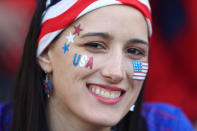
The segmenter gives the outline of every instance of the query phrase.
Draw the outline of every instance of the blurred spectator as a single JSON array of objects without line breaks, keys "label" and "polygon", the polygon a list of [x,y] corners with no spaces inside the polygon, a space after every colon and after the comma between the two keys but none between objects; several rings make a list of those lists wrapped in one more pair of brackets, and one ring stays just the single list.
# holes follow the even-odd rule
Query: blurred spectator
[{"label": "blurred spectator", "polygon": [[24,42],[25,38],[28,28],[35,6],[35,1],[33,0],[1,0],[0,3],[0,64],[0,102],[2,102],[8,100],[8,93],[10,90],[11,85],[13,84],[13,79],[19,65],[23,47]]},{"label": "blurred spectator", "polygon": [[150,64],[149,76],[147,81],[146,96],[146,101],[154,101],[167,102],[181,107],[183,111],[187,114],[191,121],[195,122],[197,119],[197,82],[197,52],[196,54],[197,46],[196,42],[197,26],[197,6],[197,0],[191,0],[190,1],[184,0],[167,0],[161,1],[155,0],[151,0],[153,16],[154,28],[154,34],[151,45]]}]

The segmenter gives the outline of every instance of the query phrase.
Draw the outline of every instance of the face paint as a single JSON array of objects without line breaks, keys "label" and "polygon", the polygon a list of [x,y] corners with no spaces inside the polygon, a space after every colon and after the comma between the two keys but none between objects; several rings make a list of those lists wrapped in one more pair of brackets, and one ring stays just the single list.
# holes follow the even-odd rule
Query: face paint
[{"label": "face paint", "polygon": [[[93,67],[93,57],[89,57],[91,58],[88,60],[88,56],[86,55],[82,55],[81,57],[80,53],[77,58],[77,53],[75,53],[73,61],[73,64],[75,67],[78,66],[78,63],[80,67],[84,67],[85,66],[87,68],[92,69]],[[70,32],[68,36],[66,37],[68,41],[67,42],[70,43],[70,42],[74,43],[74,41],[75,35],[72,35],[75,34],[77,34],[79,37],[79,35],[82,30],[80,27],[80,23],[78,26],[74,26],[75,30],[75,32],[73,34]],[[63,47],[61,48],[64,50],[64,54],[66,51],[69,51],[69,43],[68,45],[65,43]]]},{"label": "face paint", "polygon": [[[77,54],[75,54],[73,61],[73,65],[76,66],[79,64],[80,67],[84,67],[84,65],[87,69],[88,68],[92,69],[93,67],[93,58],[92,56],[89,60],[88,59],[88,56],[86,55],[82,55],[81,57],[80,53],[76,62],[76,60]],[[80,23],[78,26],[74,26],[75,30],[76,31],[72,34],[77,34],[79,36],[81,31],[84,30],[80,28]],[[72,42],[73,43],[74,42],[73,38],[74,40],[75,35],[73,35],[70,33],[68,37],[67,35],[68,42]],[[87,63],[87,59],[88,61],[88,62]]]},{"label": "face paint", "polygon": [[66,37],[68,41],[68,45],[70,42],[74,43],[74,41],[75,35],[74,35],[70,32],[69,36]]},{"label": "face paint", "polygon": [[[67,52],[65,51],[69,51],[69,45],[70,47],[69,43],[74,43],[74,41],[75,35],[74,35],[70,32],[68,36],[66,37],[68,45],[67,46],[66,42],[62,48],[64,50],[64,54]],[[78,34],[79,36],[80,31],[82,31],[81,27],[80,29],[80,23],[78,26],[74,26],[75,30],[74,34]]]},{"label": "face paint", "polygon": [[73,65],[76,67],[78,64],[81,57],[80,53],[77,60],[77,63],[76,60],[77,55],[76,52],[73,60]]},{"label": "face paint", "polygon": [[139,61],[132,61],[133,69],[133,74],[132,78],[135,80],[144,80],[148,71],[148,63],[147,62]]},{"label": "face paint", "polygon": [[[75,67],[78,66],[78,63],[80,67],[85,67],[91,69],[93,68],[93,57],[90,57],[88,61],[88,56],[86,55],[82,55],[82,57],[79,53],[78,58],[77,57],[77,53],[75,53],[73,61],[73,64]],[[77,61],[75,60],[77,59]]]},{"label": "face paint", "polygon": [[86,68],[90,67],[88,68],[92,69],[93,63],[93,57],[91,57],[86,65]]},{"label": "face paint", "polygon": [[74,26],[75,30],[74,34],[77,34],[79,36],[81,31],[82,31],[84,30],[80,28],[80,23],[78,26]]},{"label": "face paint", "polygon": [[84,67],[85,66],[88,59],[89,58],[85,55],[83,55],[80,60],[79,66],[82,67]]},{"label": "face paint", "polygon": [[64,54],[67,52],[65,51],[69,51],[69,45],[70,47],[69,43],[67,46],[66,42],[62,48],[64,50]]}]

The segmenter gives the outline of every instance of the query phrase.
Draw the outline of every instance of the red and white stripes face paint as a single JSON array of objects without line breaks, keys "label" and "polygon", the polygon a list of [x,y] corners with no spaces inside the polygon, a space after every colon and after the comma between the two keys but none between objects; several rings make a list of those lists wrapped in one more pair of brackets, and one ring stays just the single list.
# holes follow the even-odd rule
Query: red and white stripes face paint
[{"label": "red and white stripes face paint", "polygon": [[144,61],[132,61],[133,69],[133,74],[132,78],[135,80],[143,80],[141,81],[145,80],[148,70],[148,63]]},{"label": "red and white stripes face paint", "polygon": [[105,6],[118,4],[121,5],[128,5],[133,7],[137,9],[143,14],[146,19],[149,31],[149,38],[151,37],[152,33],[152,29],[151,25],[152,21],[151,16],[151,12],[150,5],[148,0],[58,0],[60,1],[54,0],[47,0],[46,6],[50,5],[47,9],[43,14],[43,19],[42,19],[40,35],[39,34],[38,43],[37,56],[39,56],[44,50],[60,32],[65,28],[75,21],[80,17],[88,13],[89,12],[94,10]]}]

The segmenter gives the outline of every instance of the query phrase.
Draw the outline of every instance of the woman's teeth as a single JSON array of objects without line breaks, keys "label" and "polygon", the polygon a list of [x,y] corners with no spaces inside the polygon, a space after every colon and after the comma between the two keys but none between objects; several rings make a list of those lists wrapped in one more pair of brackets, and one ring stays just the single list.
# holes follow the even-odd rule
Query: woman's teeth
[{"label": "woman's teeth", "polygon": [[94,93],[100,96],[107,98],[116,98],[120,97],[121,93],[121,91],[110,91],[100,87],[94,86],[89,87],[89,89]]}]

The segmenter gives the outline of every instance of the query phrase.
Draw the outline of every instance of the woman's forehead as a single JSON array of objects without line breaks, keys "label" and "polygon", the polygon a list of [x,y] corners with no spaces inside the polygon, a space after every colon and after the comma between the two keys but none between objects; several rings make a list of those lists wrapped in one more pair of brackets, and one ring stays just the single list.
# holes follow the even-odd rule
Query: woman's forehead
[{"label": "woman's forehead", "polygon": [[147,24],[143,15],[139,11],[132,7],[117,5],[111,5],[109,6],[103,7],[88,13],[79,19],[71,26],[70,25],[71,29],[74,25],[78,25],[80,24],[83,28],[82,36],[84,35],[101,34],[96,36],[100,36],[105,37],[108,36],[113,37],[113,34],[117,36],[119,35],[120,36],[124,35],[130,37],[147,37],[148,40],[148,31]]},{"label": "woman's forehead", "polygon": [[[76,20],[79,21],[81,20],[79,19],[89,19],[87,20],[95,19],[99,20],[108,19],[108,20],[113,19],[121,20],[125,19],[123,20],[139,19],[143,18],[145,21],[145,18],[141,12],[135,8],[130,6],[122,5],[107,5],[109,6],[102,7],[87,13],[88,14],[86,14],[78,19]],[[86,21],[87,23],[90,21]],[[107,21],[106,21],[104,22],[109,22]],[[116,22],[115,20],[114,23]],[[126,20],[125,22],[127,22]]]}]

